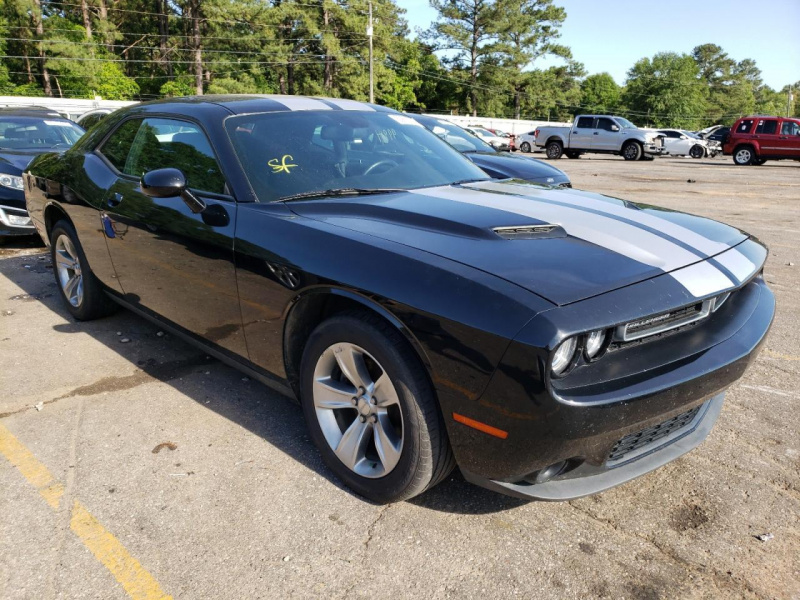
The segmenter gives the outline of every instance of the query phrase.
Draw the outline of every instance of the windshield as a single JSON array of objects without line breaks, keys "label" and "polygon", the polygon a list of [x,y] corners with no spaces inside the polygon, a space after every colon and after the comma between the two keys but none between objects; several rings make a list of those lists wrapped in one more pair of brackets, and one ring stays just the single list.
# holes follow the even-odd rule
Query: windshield
[{"label": "windshield", "polygon": [[53,118],[25,117],[0,117],[0,148],[7,150],[47,150],[71,147],[84,133],[84,129],[65,119]]},{"label": "windshield", "polygon": [[496,137],[495,134],[483,128],[477,127],[473,127],[472,129],[478,134],[483,135],[489,137]]},{"label": "windshield", "polygon": [[616,120],[623,129],[637,129],[637,126],[632,123],[626,119],[619,117],[615,117]]},{"label": "windshield", "polygon": [[227,117],[225,126],[240,162],[259,200],[265,202],[313,192],[352,189],[411,189],[451,184],[466,180],[489,179],[486,174],[455,150],[410,117],[393,113],[357,111],[292,111]]},{"label": "windshield", "polygon": [[692,132],[685,130],[681,130],[681,133],[687,136],[688,137],[695,139],[700,139],[700,136]]},{"label": "windshield", "polygon": [[447,121],[434,118],[418,117],[418,122],[461,152],[487,152],[496,153],[495,149],[487,143],[465,130]]}]

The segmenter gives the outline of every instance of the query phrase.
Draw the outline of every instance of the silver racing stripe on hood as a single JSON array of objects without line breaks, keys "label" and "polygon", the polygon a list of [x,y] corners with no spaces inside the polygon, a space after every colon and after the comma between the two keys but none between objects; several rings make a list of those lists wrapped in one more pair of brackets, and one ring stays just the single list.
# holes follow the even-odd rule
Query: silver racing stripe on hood
[{"label": "silver racing stripe on hood", "polygon": [[697,298],[705,297],[735,286],[737,282],[733,282],[724,274],[710,263],[704,261],[673,271],[669,275],[679,282],[687,291]]},{"label": "silver racing stripe on hood", "polygon": [[[679,241],[708,255],[713,255],[727,250],[731,246],[710,239],[698,233],[680,225],[646,212],[625,207],[608,200],[599,199],[587,193],[569,190],[553,199],[558,203],[568,204],[579,208],[583,207],[630,220],[659,231]],[[503,192],[503,187],[496,187],[490,182],[485,185],[480,185],[480,189],[492,189]],[[510,183],[502,185],[519,188],[524,195],[526,186]]]},{"label": "silver racing stripe on hood", "polygon": [[605,216],[575,208],[565,207],[538,201],[534,197],[492,193],[464,187],[460,188],[442,187],[422,189],[410,192],[424,195],[496,209],[542,221],[561,225],[568,235],[587,241],[637,261],[665,271],[671,271],[704,259],[669,241],[646,230],[618,220],[610,216]]}]

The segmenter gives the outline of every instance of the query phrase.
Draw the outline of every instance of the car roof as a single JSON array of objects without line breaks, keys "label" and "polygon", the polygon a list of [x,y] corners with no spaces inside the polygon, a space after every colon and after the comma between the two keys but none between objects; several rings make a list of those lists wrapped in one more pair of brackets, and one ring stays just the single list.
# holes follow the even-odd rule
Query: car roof
[{"label": "car roof", "polygon": [[168,108],[181,107],[185,109],[191,106],[198,107],[213,105],[223,107],[234,114],[242,114],[307,110],[354,110],[398,113],[391,108],[368,103],[345,99],[287,95],[242,95],[207,95],[165,99],[139,104],[135,108],[148,112],[164,110]]},{"label": "car roof", "polygon": [[56,111],[45,107],[33,106],[23,106],[19,107],[0,107],[0,116],[18,116],[41,117],[49,117],[51,118],[66,119]]}]

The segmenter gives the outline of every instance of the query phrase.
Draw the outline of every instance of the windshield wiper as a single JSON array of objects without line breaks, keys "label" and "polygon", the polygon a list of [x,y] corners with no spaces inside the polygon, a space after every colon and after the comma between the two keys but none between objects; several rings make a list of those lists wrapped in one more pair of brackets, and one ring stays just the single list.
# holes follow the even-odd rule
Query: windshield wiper
[{"label": "windshield wiper", "polygon": [[277,201],[281,202],[308,199],[330,197],[357,196],[373,195],[400,192],[406,192],[406,189],[398,188],[342,188],[338,189],[333,189],[304,192],[280,197]]}]

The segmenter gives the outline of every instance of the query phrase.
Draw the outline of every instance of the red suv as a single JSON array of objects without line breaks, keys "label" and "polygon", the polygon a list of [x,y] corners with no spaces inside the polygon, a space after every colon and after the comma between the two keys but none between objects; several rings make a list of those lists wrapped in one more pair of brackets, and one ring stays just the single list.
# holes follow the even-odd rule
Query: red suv
[{"label": "red suv", "polygon": [[751,116],[738,119],[723,143],[723,155],[733,155],[734,163],[738,165],[760,165],[769,160],[787,159],[800,160],[800,119],[784,117],[756,116]]}]

